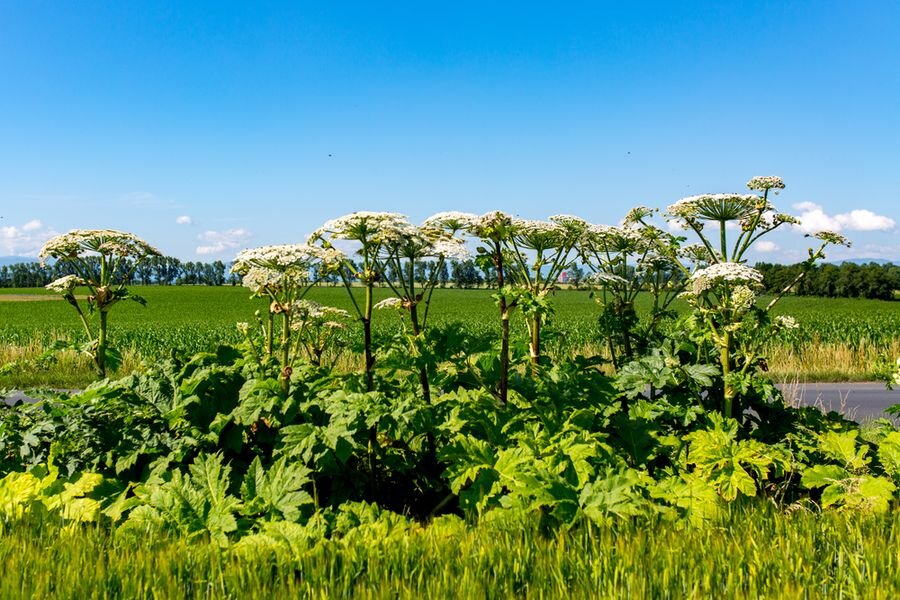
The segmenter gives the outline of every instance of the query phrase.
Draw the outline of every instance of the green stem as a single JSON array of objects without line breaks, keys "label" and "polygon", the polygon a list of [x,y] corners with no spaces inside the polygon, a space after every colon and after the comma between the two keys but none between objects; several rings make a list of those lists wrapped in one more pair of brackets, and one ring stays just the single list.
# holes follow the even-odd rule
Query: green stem
[{"label": "green stem", "polygon": [[367,281],[365,292],[365,312],[362,319],[364,334],[364,351],[365,367],[366,389],[370,392],[374,390],[374,377],[373,373],[374,365],[374,356],[372,351],[371,318],[373,307],[373,283]]},{"label": "green stem", "polygon": [[274,316],[270,307],[267,311],[266,340],[266,352],[267,358],[272,356],[273,352],[274,320]]},{"label": "green stem", "polygon": [[720,360],[722,368],[724,385],[723,404],[723,415],[727,418],[731,418],[733,414],[733,406],[735,394],[735,390],[729,380],[729,376],[731,372],[731,345],[732,343],[731,332],[727,330],[723,332],[723,338],[721,343]]},{"label": "green stem", "polygon": [[727,249],[726,228],[726,222],[723,218],[719,221],[720,227],[720,233],[721,253],[723,263],[728,261]]},{"label": "green stem", "polygon": [[99,313],[99,322],[98,339],[95,359],[100,378],[106,378],[106,360],[107,338],[107,318],[108,314],[106,310],[101,309]]},{"label": "green stem", "polygon": [[282,372],[281,375],[281,386],[283,394],[286,398],[289,391],[291,371],[290,364],[290,313],[283,306],[282,319],[281,359]]}]

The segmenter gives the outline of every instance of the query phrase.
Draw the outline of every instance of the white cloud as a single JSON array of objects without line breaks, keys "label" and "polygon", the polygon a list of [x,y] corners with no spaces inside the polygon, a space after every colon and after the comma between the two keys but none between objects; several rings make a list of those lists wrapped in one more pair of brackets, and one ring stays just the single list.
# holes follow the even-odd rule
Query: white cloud
[{"label": "white cloud", "polygon": [[244,246],[251,234],[245,229],[239,228],[222,231],[215,231],[209,230],[204,232],[198,236],[198,240],[207,243],[196,248],[197,255],[205,255],[218,254]]},{"label": "white cloud", "polygon": [[33,219],[20,226],[10,226],[0,227],[0,255],[11,256],[23,256],[36,257],[42,245],[51,237],[59,234],[51,228],[44,227],[40,220]]},{"label": "white cloud", "polygon": [[888,217],[876,214],[871,211],[864,209],[853,210],[849,213],[836,216],[836,219],[849,230],[856,231],[886,231],[895,228],[895,221]]},{"label": "white cloud", "polygon": [[178,216],[175,220],[176,224],[181,225],[191,225],[192,223],[192,217],[191,217],[187,215],[181,215],[183,216]]},{"label": "white cloud", "polygon": [[767,240],[763,240],[758,242],[753,245],[753,249],[759,252],[764,253],[774,252],[779,250],[778,245],[771,241]]},{"label": "white cloud", "polygon": [[796,210],[800,211],[799,217],[801,223],[798,227],[803,233],[812,233],[824,230],[828,230],[837,232],[842,230],[855,231],[885,231],[894,229],[896,224],[894,220],[886,216],[878,215],[867,209],[856,209],[847,213],[828,215],[820,205],[810,202],[802,202],[792,205]]}]

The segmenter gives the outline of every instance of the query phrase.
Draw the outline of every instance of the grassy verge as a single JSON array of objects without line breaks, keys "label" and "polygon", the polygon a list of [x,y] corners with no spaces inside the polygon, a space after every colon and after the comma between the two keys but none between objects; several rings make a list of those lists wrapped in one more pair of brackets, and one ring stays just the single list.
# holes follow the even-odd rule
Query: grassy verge
[{"label": "grassy verge", "polygon": [[249,597],[457,598],[560,597],[597,598],[896,598],[900,592],[900,514],[879,518],[836,513],[816,514],[801,510],[787,515],[761,504],[738,510],[720,527],[683,528],[672,525],[597,527],[543,536],[532,523],[486,523],[476,527],[432,525],[396,536],[373,530],[300,547],[221,549],[206,543],[172,539],[121,540],[100,527],[63,531],[38,524],[5,526],[0,537],[0,596],[7,598],[99,598],[103,597],[204,598]]}]

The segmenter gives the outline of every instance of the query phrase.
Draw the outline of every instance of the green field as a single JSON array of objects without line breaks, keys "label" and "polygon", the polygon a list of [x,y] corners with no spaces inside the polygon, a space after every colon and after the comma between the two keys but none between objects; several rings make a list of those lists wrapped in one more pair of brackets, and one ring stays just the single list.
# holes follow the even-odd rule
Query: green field
[{"label": "green field", "polygon": [[672,525],[595,527],[546,535],[529,523],[485,523],[468,528],[458,519],[391,532],[377,527],[355,531],[344,538],[291,545],[285,540],[274,546],[239,544],[225,551],[206,542],[190,542],[174,537],[127,539],[93,527],[64,532],[23,522],[4,532],[0,524],[0,561],[6,568],[0,583],[0,596],[7,598],[238,598],[310,597],[317,598],[673,598],[896,598],[900,591],[900,556],[896,547],[900,521],[896,514],[880,518],[838,514],[780,513],[759,505],[755,509],[740,511],[720,528],[683,529]]},{"label": "green field", "polygon": [[[900,302],[869,300],[784,297],[775,313],[795,316],[801,326],[790,339],[769,349],[774,378],[788,380],[865,380],[874,378],[879,361],[893,361],[900,353]],[[131,356],[124,368],[143,360],[167,355],[174,347],[191,354],[220,344],[240,341],[235,322],[253,320],[255,310],[265,308],[262,299],[251,300],[243,287],[153,286],[131,288],[148,300],[146,308],[132,302],[115,307],[111,317],[111,334],[114,344]],[[34,356],[55,339],[81,339],[80,325],[70,306],[42,289],[0,289],[0,348],[0,363],[8,363],[22,356]],[[562,290],[554,298],[553,335],[546,346],[552,355],[602,352],[596,321],[599,309],[588,291]],[[429,318],[435,323],[461,321],[471,332],[493,337],[500,328],[490,290],[436,289]],[[65,369],[51,369],[47,372],[18,371],[0,376],[0,388],[42,384],[79,385],[91,380],[90,369],[73,358],[64,362]],[[308,298],[327,304],[350,309],[344,288],[314,288]],[[401,326],[393,312],[378,312],[375,319],[375,333],[384,335]],[[514,332],[524,336],[524,322],[514,320]],[[390,290],[380,289],[376,299],[387,297]]]}]

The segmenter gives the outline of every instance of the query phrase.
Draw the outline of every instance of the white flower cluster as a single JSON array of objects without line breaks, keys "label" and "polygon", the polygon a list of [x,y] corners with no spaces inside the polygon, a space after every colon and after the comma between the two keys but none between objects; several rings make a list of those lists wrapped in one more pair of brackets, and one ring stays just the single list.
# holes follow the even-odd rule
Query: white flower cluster
[{"label": "white flower cluster", "polygon": [[749,287],[745,285],[737,285],[731,293],[731,308],[738,314],[744,313],[752,307],[756,299],[756,293]]},{"label": "white flower cluster", "polygon": [[291,314],[296,318],[292,324],[292,329],[300,329],[308,324],[321,325],[325,325],[329,323],[336,323],[335,319],[349,319],[350,315],[348,311],[335,307],[324,305],[313,301],[305,300],[297,300],[291,308]]},{"label": "white flower cluster", "polygon": [[449,238],[447,239],[439,239],[431,243],[426,253],[427,256],[442,257],[446,259],[459,260],[465,260],[471,257],[471,255],[463,240],[456,238]]},{"label": "white flower cluster", "polygon": [[374,309],[382,310],[383,309],[398,309],[403,308],[404,302],[400,298],[393,296],[380,301],[373,306]]},{"label": "white flower cluster", "polygon": [[710,261],[710,252],[706,246],[700,243],[695,243],[682,246],[678,249],[678,256],[690,262],[697,263],[705,263]]},{"label": "white flower cluster", "polygon": [[[767,211],[761,215],[755,227],[769,230],[778,227],[783,224],[787,224],[800,225],[800,220],[795,216],[783,213],[776,213],[771,211]],[[744,230],[749,229],[753,224],[752,218],[744,218],[741,223]]]},{"label": "white flower cluster", "polygon": [[782,329],[789,330],[798,329],[799,325],[795,318],[791,316],[785,315],[779,315],[775,317],[775,322],[776,326]]},{"label": "white flower cluster", "polygon": [[636,251],[645,249],[647,240],[643,236],[639,228],[624,226],[618,227],[600,224],[591,224],[587,229],[582,240],[582,250],[595,253],[602,252]]},{"label": "white flower cluster", "polygon": [[45,288],[55,293],[65,296],[71,295],[76,287],[87,285],[87,282],[83,279],[75,275],[66,275],[46,285]]},{"label": "white flower cluster", "polygon": [[236,257],[232,266],[232,272],[243,273],[253,267],[259,267],[279,271],[285,271],[299,268],[308,269],[319,262],[329,264],[338,262],[344,257],[338,250],[331,248],[326,249],[304,244],[283,244],[242,250]]},{"label": "white flower cluster", "polygon": [[655,210],[646,206],[637,206],[639,207],[632,208],[626,215],[623,221],[624,224],[628,225],[633,224],[637,224],[654,214]]},{"label": "white flower cluster", "polygon": [[309,236],[308,243],[328,238],[335,239],[343,239],[364,242],[381,242],[397,235],[411,226],[405,216],[401,214],[390,212],[358,211],[327,221],[324,225]]},{"label": "white flower cluster", "polygon": [[[851,246],[850,240],[844,236],[835,232],[829,231],[821,231],[811,235],[815,238],[827,243],[835,245],[841,245],[847,247]],[[809,237],[808,233],[807,237]]]},{"label": "white flower cluster", "polygon": [[692,284],[692,293],[698,295],[712,288],[722,282],[734,282],[755,285],[761,284],[764,276],[757,270],[740,263],[730,262],[720,262],[697,270],[690,277]]},{"label": "white flower cluster", "polygon": [[785,187],[782,179],[776,176],[758,176],[750,179],[746,184],[749,189],[753,190],[784,189]]},{"label": "white flower cluster", "polygon": [[575,235],[580,236],[588,229],[589,223],[583,219],[573,215],[560,214],[550,216],[548,220],[562,227],[568,232]]},{"label": "white flower cluster", "polygon": [[139,259],[149,256],[161,256],[160,251],[143,240],[130,233],[107,229],[103,230],[73,230],[65,234],[53,237],[44,244],[39,253],[41,260],[50,257],[61,259],[74,258],[87,253],[92,253]]},{"label": "white flower cluster", "polygon": [[606,272],[599,271],[589,274],[585,279],[586,283],[592,285],[605,286],[611,284],[617,284],[621,285],[629,282],[621,276]]},{"label": "white flower cluster", "polygon": [[269,291],[275,291],[283,288],[284,284],[295,285],[302,285],[307,279],[305,275],[293,277],[285,272],[264,267],[251,266],[244,271],[242,275],[242,285],[252,291],[257,295],[261,295]]},{"label": "white flower cluster", "polygon": [[480,222],[481,216],[475,214],[456,211],[448,211],[435,214],[425,220],[422,226],[446,229],[454,232],[463,231],[467,231],[476,226]]},{"label": "white flower cluster", "polygon": [[667,211],[670,216],[688,221],[699,219],[718,221],[741,220],[759,209],[760,197],[750,194],[703,194],[684,198],[667,207]]}]

